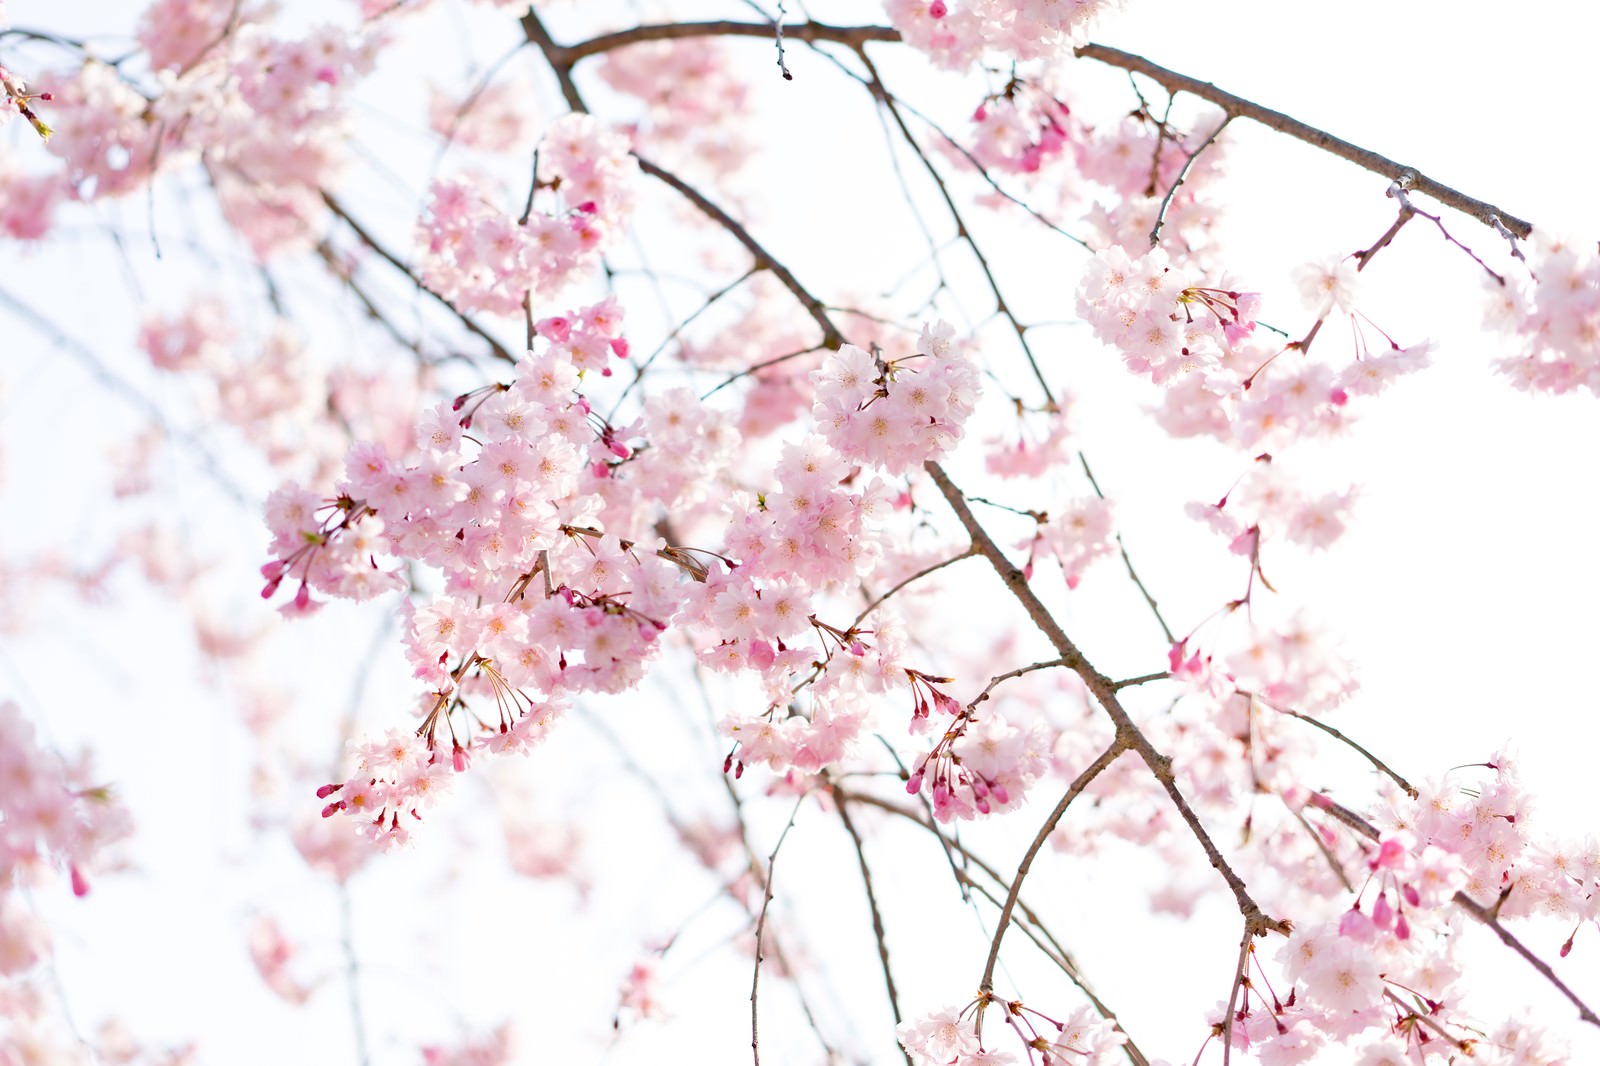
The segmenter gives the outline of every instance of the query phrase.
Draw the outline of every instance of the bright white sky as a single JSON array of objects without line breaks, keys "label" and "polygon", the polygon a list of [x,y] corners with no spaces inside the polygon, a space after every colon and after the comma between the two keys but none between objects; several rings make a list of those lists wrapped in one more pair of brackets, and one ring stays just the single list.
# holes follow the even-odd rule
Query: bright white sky
[{"label": "bright white sky", "polygon": [[[1594,397],[1543,399],[1514,395],[1485,368],[1498,343],[1481,332],[1476,268],[1417,223],[1372,267],[1373,317],[1399,336],[1439,340],[1435,366],[1368,409],[1357,438],[1301,457],[1308,479],[1364,486],[1356,523],[1334,556],[1284,557],[1271,570],[1275,583],[1341,633],[1364,687],[1338,723],[1415,778],[1481,759],[1513,738],[1553,832],[1592,833],[1595,698],[1585,676],[1600,638],[1595,457],[1600,447]],[[309,972],[338,970],[336,898],[288,857],[243,854],[236,834],[251,798],[241,741],[194,688],[191,655],[163,644],[159,626],[127,610],[87,620],[55,612],[34,632],[5,639],[0,687],[17,689],[66,749],[90,738],[106,776],[120,782],[140,819],[140,870],[60,910],[60,978],[81,1018],[112,1010],[156,1036],[201,1038],[212,1063],[351,1062],[347,1008],[336,984],[292,1016],[255,987],[236,935],[248,915],[269,910],[310,946]],[[1300,3],[1135,0],[1096,36],[1397,158],[1540,225],[1600,233],[1589,112],[1600,11],[1566,3]],[[588,914],[571,918],[569,892],[500,883],[490,841],[459,870],[441,870],[444,849],[427,843],[356,881],[357,930],[378,1063],[402,1062],[418,1033],[447,1037],[462,1019],[483,1027],[520,1003],[531,1061],[602,1058],[588,1034],[604,1026],[641,929],[664,935],[699,902],[703,886],[668,886],[638,915],[637,883],[650,878],[662,828],[635,815],[653,803],[621,774],[585,781],[578,752],[596,738],[579,720],[536,756],[537,802],[550,814],[586,813],[597,887]],[[768,232],[800,277],[860,278],[866,292],[898,275],[920,245],[883,237],[881,257],[844,244],[889,226],[851,187],[872,179],[881,141],[871,118],[842,132],[834,117],[862,101],[801,49],[790,55],[796,81],[779,83],[767,52],[751,47],[749,70],[775,108],[770,169],[753,171],[752,185],[785,190]],[[1256,129],[1234,127],[1231,174],[1236,274],[1261,287],[1291,321],[1300,312],[1285,278],[1295,264],[1368,245],[1393,216],[1381,179]],[[1124,498],[1120,515],[1141,569],[1184,629],[1216,605],[1217,586],[1192,581],[1193,558],[1174,550],[1138,552],[1178,521],[1175,504],[1227,484],[1226,462],[1125,435],[1120,421],[1143,394],[1120,376],[1086,365],[1079,394],[1110,397],[1075,412],[1102,483]],[[36,542],[42,514],[69,527],[68,544],[93,540],[98,504],[78,494],[75,471],[41,464],[39,441],[125,416],[94,391],[45,392],[43,369],[62,358],[7,326],[5,542]],[[1136,1033],[1184,1031],[1227,990],[1232,920],[1208,929],[1121,926],[1090,905],[1073,942]],[[624,1037],[605,1062],[743,1061],[748,971],[710,952],[731,929],[712,920],[671,956],[688,983],[719,973],[720,999],[671,1003],[683,1023]],[[77,270],[118,286],[102,245],[82,240],[58,256],[10,263],[6,288],[28,292],[112,361],[124,358],[126,289],[85,290]],[[926,938],[905,936],[906,1002],[913,1013],[960,998],[977,975],[970,959],[940,960],[937,910],[929,910]],[[857,907],[856,894],[819,889],[803,872],[851,859],[799,834],[780,863],[780,887],[791,874],[801,917]],[[352,672],[327,652],[295,682],[299,715],[343,715]],[[1039,285],[1023,297],[1069,318],[1081,256],[1065,245],[1025,270]],[[9,0],[17,25],[121,23],[132,4]],[[1569,964],[1576,985],[1600,997],[1600,944],[1588,930]],[[870,956],[821,999],[825,1012],[852,995],[881,996]],[[642,751],[654,734],[639,701],[614,708],[614,728]],[[469,808],[491,802],[484,789],[467,786],[436,830],[476,833]],[[376,680],[363,705],[371,722],[405,698],[404,677]],[[1124,588],[1108,588],[1104,617],[1092,597],[1072,609],[1078,619],[1126,618]],[[1133,104],[1120,72],[1084,71],[1083,84],[1104,86],[1114,107]],[[350,612],[329,623],[364,649],[379,619]],[[148,300],[172,307],[187,283],[147,274]],[[1454,233],[1482,251],[1495,242],[1469,219],[1448,219]],[[865,4],[812,5],[819,17],[849,22]],[[389,71],[379,81],[414,99],[415,71]],[[1194,980],[1166,982],[1153,998],[1141,983],[1152,967]],[[1144,1044],[1177,1060],[1194,1052],[1186,1037]],[[429,906],[446,881],[464,902],[443,914]],[[442,79],[461,68],[458,39],[436,60]],[[1521,991],[1519,964],[1490,955]],[[359,335],[347,317],[334,323],[345,342]],[[8,153],[24,147],[14,128],[2,138]],[[1596,1040],[1573,1061],[1600,1061]],[[1538,942],[1550,957],[1564,930]],[[882,1040],[863,1050],[887,1062]],[[305,684],[317,667],[333,680]]]}]

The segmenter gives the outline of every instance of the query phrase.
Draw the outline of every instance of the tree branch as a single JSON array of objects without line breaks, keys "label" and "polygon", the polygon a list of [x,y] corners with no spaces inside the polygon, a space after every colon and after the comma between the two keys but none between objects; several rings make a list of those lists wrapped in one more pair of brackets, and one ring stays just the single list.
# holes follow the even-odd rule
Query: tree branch
[{"label": "tree branch", "polygon": [[1531,223],[1425,176],[1416,169],[1351,143],[1291,117],[1228,92],[1211,84],[1160,66],[1143,57],[1091,42],[1075,50],[1075,55],[1148,76],[1171,92],[1187,92],[1222,108],[1231,117],[1244,117],[1392,180],[1410,175],[1409,189],[1423,193],[1494,228],[1497,221],[1517,237],[1527,239],[1533,228]]},{"label": "tree branch", "polygon": [[1049,639],[1067,666],[1080,676],[1115,725],[1119,745],[1136,751],[1162,786],[1176,810],[1204,850],[1211,866],[1224,878],[1246,920],[1258,935],[1270,930],[1287,936],[1292,929],[1288,922],[1266,915],[1250,896],[1246,885],[1223,857],[1177,785],[1169,758],[1157,750],[1120,704],[1113,681],[1093,668],[1030,587],[1021,569],[1016,568],[974,516],[963,495],[940,466],[930,461],[924,465],[976,546],[987,559],[1040,632]]}]

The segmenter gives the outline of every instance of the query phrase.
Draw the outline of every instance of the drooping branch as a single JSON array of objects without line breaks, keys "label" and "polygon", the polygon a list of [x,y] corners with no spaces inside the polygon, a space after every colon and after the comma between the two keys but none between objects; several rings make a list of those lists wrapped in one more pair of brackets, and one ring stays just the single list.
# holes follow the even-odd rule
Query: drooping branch
[{"label": "drooping branch", "polygon": [[[1128,1038],[1122,1047],[1133,1066],[1149,1066],[1149,1061],[1123,1026],[1118,1016],[1090,985],[1075,959],[1019,893],[1011,920],[1068,978],[1088,999],[1098,1014],[1115,1025]],[[914,824],[933,835],[944,849],[986,876],[999,888],[1008,889],[1010,881],[957,837],[945,835],[935,820],[869,793],[839,791],[840,798],[872,807]],[[974,890],[998,909],[1004,905],[1003,899],[967,872],[963,865],[951,862],[952,875],[963,890]]]},{"label": "drooping branch", "polygon": [[754,258],[757,266],[771,272],[799,301],[823,332],[825,346],[836,349],[847,341],[828,315],[825,306],[798,281],[781,262],[772,257],[749,233],[743,226],[696,189],[673,174],[650,161],[635,154],[641,170],[671,187],[734,237]]},{"label": "drooping branch", "polygon": [[998,961],[999,951],[1024,881],[1035,858],[1074,800],[1130,746],[1120,735],[1094,762],[1075,778],[1041,827],[1019,864],[999,916],[979,988],[981,997],[992,992],[994,971]]},{"label": "drooping branch", "polygon": [[[871,916],[874,937],[893,1017],[897,1025],[903,1021],[887,945],[885,927],[861,836],[849,812],[849,802],[838,788],[834,787],[832,792],[842,824],[851,839],[857,858]],[[913,1066],[910,1054],[901,1048],[908,1066]]]},{"label": "drooping branch", "polygon": [[1409,188],[1473,217],[1493,228],[1497,221],[1517,237],[1526,239],[1532,231],[1532,224],[1486,202],[1467,195],[1424,175],[1415,168],[1344,140],[1294,118],[1221,89],[1211,83],[1162,67],[1143,57],[1092,42],[1076,49],[1075,55],[1148,76],[1171,92],[1186,92],[1221,107],[1230,117],[1247,118],[1392,180],[1409,175]]},{"label": "drooping branch", "polygon": [[1119,744],[1139,754],[1203,849],[1211,866],[1223,877],[1246,920],[1258,936],[1270,930],[1287,936],[1291,930],[1290,923],[1267,915],[1251,897],[1246,886],[1216,846],[1176,782],[1169,758],[1159,751],[1121,706],[1114,682],[1091,665],[1029,585],[1025,575],[1008,558],[976,518],[967,503],[965,496],[938,464],[930,461],[924,467],[940,490],[972,540],[1042,634],[1052,643],[1066,666],[1079,675],[1114,724]]}]

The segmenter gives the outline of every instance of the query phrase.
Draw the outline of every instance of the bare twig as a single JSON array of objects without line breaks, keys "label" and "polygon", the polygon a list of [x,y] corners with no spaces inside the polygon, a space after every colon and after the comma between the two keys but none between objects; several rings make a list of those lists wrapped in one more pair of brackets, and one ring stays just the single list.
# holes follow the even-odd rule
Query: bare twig
[{"label": "bare twig", "polygon": [[855,619],[850,628],[855,628],[883,603],[905,587],[948,566],[974,556],[976,552],[970,548],[968,550],[932,565],[908,576],[874,599]]},{"label": "bare twig", "polygon": [[466,329],[486,342],[497,359],[514,364],[518,360],[503,344],[468,315],[461,311],[452,301],[428,287],[411,267],[390,251],[347,211],[340,201],[324,189],[320,195],[328,210],[345,223],[363,244],[401,273],[417,287],[453,314]]},{"label": "bare twig", "polygon": [[980,984],[980,999],[993,991],[993,972],[997,964],[1000,948],[1024,881],[1035,858],[1073,801],[1130,746],[1120,737],[1074,780],[1040,828],[1019,864],[999,916]]},{"label": "bare twig", "polygon": [[[1179,173],[1163,199],[1149,237],[1151,248],[1156,247],[1160,241],[1160,234],[1165,224],[1167,213],[1179,188],[1184,184],[1190,170],[1197,159],[1216,139],[1232,120],[1233,115],[1228,113],[1217,127],[1199,146],[1189,153]],[[1159,144],[1156,154],[1159,160]]]},{"label": "bare twig", "polygon": [[1294,710],[1277,706],[1254,693],[1240,691],[1240,694],[1286,716],[1306,722],[1347,745],[1367,759],[1377,769],[1386,775],[1413,799],[1418,797],[1418,790],[1389,766],[1361,745],[1337,729],[1309,716]]},{"label": "bare twig", "polygon": [[769,908],[773,898],[773,884],[776,858],[789,832],[794,827],[796,816],[808,795],[802,795],[795,803],[788,821],[768,857],[766,870],[762,879],[764,883],[764,898],[755,929],[754,964],[750,998],[751,1004],[751,1043],[754,1066],[760,1066],[759,1048],[758,1005],[759,981],[763,956],[763,940]]},{"label": "bare twig", "polygon": [[824,305],[798,282],[786,267],[768,253],[764,247],[754,240],[744,226],[697,190],[672,173],[635,154],[641,170],[671,187],[732,236],[752,255],[758,268],[770,271],[800,302],[823,332],[825,346],[836,349],[845,343],[845,338],[828,316]]},{"label": "bare twig", "polygon": [[[1141,594],[1161,629],[1169,645],[1176,643],[1176,638],[1164,618],[1155,599],[1141,579],[1135,569],[1120,532],[1116,530],[1114,537],[1129,577]],[[1077,454],[1080,464],[1096,496],[1102,500],[1106,498],[1090,466],[1085,453],[1080,450]]]},{"label": "bare twig", "polygon": [[[856,853],[871,915],[874,937],[893,1017],[897,1025],[903,1021],[889,956],[883,921],[865,854],[862,838],[851,817],[847,797],[835,786],[832,791],[841,821],[851,840]],[[909,1053],[901,1047],[907,1066],[914,1066]]]},{"label": "bare twig", "polygon": [[869,88],[887,111],[909,147],[927,170],[957,227],[957,234],[968,246],[979,266],[996,301],[996,310],[1011,325],[1032,372],[1044,395],[1048,409],[1056,410],[1056,399],[1027,338],[1027,330],[1010,308],[984,254],[971,233],[942,176],[926,153],[921,150],[900,112],[897,101],[889,92],[863,47],[857,47],[857,55],[867,70],[870,78]]},{"label": "bare twig", "polygon": [[[729,20],[643,25],[599,36],[562,48],[560,56],[569,66],[584,58],[642,42],[707,37],[747,37],[767,39],[774,35],[773,23],[748,23]],[[866,26],[838,26],[809,21],[782,27],[782,37],[812,44],[824,41],[838,43],[854,48],[868,41],[893,42],[901,40],[899,33],[890,27]]]},{"label": "bare twig", "polygon": [[[1228,1066],[1231,1062],[1231,1051],[1233,1044],[1234,1010],[1241,990],[1247,982],[1247,971],[1250,955],[1253,949],[1253,932],[1247,923],[1242,935],[1237,966],[1230,988],[1226,1011],[1222,1024],[1223,1056],[1223,1066]],[[1245,1004],[1248,1008],[1248,991]]]}]

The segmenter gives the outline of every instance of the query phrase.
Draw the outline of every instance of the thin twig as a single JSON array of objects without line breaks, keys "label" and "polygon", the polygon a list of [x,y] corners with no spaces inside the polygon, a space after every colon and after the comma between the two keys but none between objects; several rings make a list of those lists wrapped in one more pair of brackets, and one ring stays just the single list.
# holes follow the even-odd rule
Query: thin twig
[{"label": "thin twig", "polygon": [[517,358],[491,334],[461,310],[450,300],[427,286],[413,269],[385,247],[362,225],[355,219],[333,195],[323,189],[320,196],[328,209],[349,227],[362,243],[401,273],[421,291],[427,294],[453,314],[466,329],[486,342],[497,359],[513,364],[517,363]]},{"label": "thin twig", "polygon": [[957,234],[968,246],[979,266],[995,299],[997,312],[1009,322],[1050,410],[1058,409],[1056,399],[1026,336],[1027,330],[1010,308],[984,254],[973,237],[942,176],[931,160],[916,141],[900,112],[897,102],[882,81],[874,65],[866,54],[864,47],[857,47],[857,56],[866,68],[870,78],[870,90],[888,112],[909,147],[927,170],[957,227]]},{"label": "thin twig", "polygon": [[[898,1026],[903,1020],[889,956],[884,926],[861,836],[849,814],[849,802],[836,786],[832,791],[841,821],[851,840],[856,853],[871,916],[874,937],[894,1021]],[[909,1053],[902,1045],[901,1050],[908,1066],[914,1066]]]},{"label": "thin twig", "polygon": [[974,556],[978,553],[969,546],[969,549],[957,555],[939,562],[910,575],[873,600],[855,619],[850,628],[854,629],[882,604],[905,587],[948,566]]},{"label": "thin twig", "polygon": [[[1113,535],[1129,577],[1141,594],[1161,629],[1169,645],[1177,642],[1172,631],[1164,619],[1157,602],[1136,571],[1120,531],[1116,531]],[[1102,500],[1107,499],[1090,467],[1085,453],[1080,450],[1077,454],[1080,464],[1096,496]]]},{"label": "thin twig", "polygon": [[360,984],[359,958],[354,945],[354,925],[349,886],[342,881],[338,886],[340,909],[341,943],[345,956],[349,1005],[358,1061],[363,1066],[369,1066],[371,1061]]},{"label": "thin twig", "polygon": [[751,1004],[751,1043],[754,1066],[759,1066],[758,996],[760,975],[763,958],[763,940],[766,922],[773,896],[772,888],[774,879],[776,857],[794,824],[801,806],[808,797],[803,794],[795,803],[788,821],[768,857],[766,872],[762,879],[764,883],[764,898],[755,929],[754,964],[750,998]]},{"label": "thin twig", "polygon": [[626,398],[639,383],[646,372],[663,351],[687,328],[715,304],[754,275],[759,268],[752,267],[737,278],[712,294],[691,314],[677,325],[643,361],[638,364],[634,377],[621,392],[607,417],[608,422],[613,420]]},{"label": "thin twig", "polygon": [[799,301],[823,332],[825,346],[836,349],[846,343],[845,338],[828,316],[824,305],[798,282],[789,270],[752,237],[744,226],[729,216],[724,210],[674,174],[635,154],[641,170],[671,187],[736,239],[753,257],[758,268],[769,270]]},{"label": "thin twig", "polygon": [[1021,888],[1035,858],[1073,801],[1130,746],[1120,737],[1073,780],[1060,800],[1040,828],[1020,862],[1001,910],[979,987],[981,996],[991,993],[993,988],[993,975],[997,962],[1002,941],[1012,916]]},{"label": "thin twig", "polygon": [[[1253,948],[1253,931],[1247,922],[1241,940],[1238,963],[1231,985],[1225,1014],[1222,1025],[1223,1053],[1223,1066],[1230,1066],[1233,1042],[1234,1008],[1241,990],[1247,979],[1247,969],[1250,954]],[[1246,1009],[1248,1006],[1248,993],[1246,993]]]},{"label": "thin twig", "polygon": [[[1127,1035],[1116,1014],[1092,989],[1075,960],[1023,898],[1018,895],[1013,921],[1089,1000],[1101,1017],[1115,1024],[1119,1031]],[[870,806],[909,821],[934,835],[947,853],[954,851],[965,861],[986,875],[999,887],[1008,888],[1008,881],[998,870],[957,840],[946,839],[936,820],[870,794],[848,792],[843,794],[850,801]],[[966,899],[968,890],[976,891],[997,908],[1003,905],[1003,900],[952,862],[952,873]],[[1123,1047],[1133,1066],[1149,1066],[1148,1060],[1130,1037]]]},{"label": "thin twig", "polygon": [[1277,706],[1253,693],[1240,691],[1240,695],[1259,702],[1264,706],[1281,714],[1306,722],[1347,745],[1364,757],[1377,769],[1389,777],[1412,799],[1416,799],[1419,791],[1404,778],[1360,744],[1337,729],[1300,712]]},{"label": "thin twig", "polygon": [[[642,42],[707,37],[747,37],[769,39],[773,36],[773,23],[748,23],[729,20],[644,25],[602,35],[562,48],[560,52],[563,61],[570,65],[584,58]],[[823,41],[838,43],[854,48],[868,41],[895,42],[901,39],[899,33],[890,27],[866,26],[838,26],[809,21],[782,27],[783,37],[812,44]]]},{"label": "thin twig", "polygon": [[1183,185],[1193,164],[1224,130],[1232,119],[1234,115],[1228,114],[1211,134],[1193,151],[1189,153],[1173,184],[1166,193],[1149,236],[1150,245],[1153,249],[1159,244],[1161,231],[1164,227],[1167,213],[1179,188]]}]

